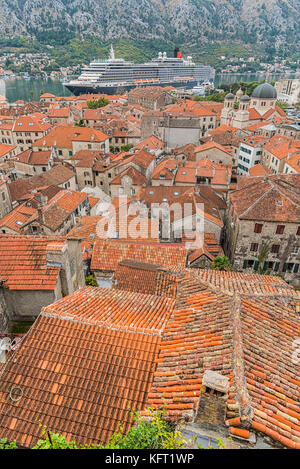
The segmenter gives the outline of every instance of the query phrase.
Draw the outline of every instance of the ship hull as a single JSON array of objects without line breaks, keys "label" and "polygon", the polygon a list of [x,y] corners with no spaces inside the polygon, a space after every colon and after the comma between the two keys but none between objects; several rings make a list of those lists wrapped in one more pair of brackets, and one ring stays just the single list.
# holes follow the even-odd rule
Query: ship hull
[{"label": "ship hull", "polygon": [[[112,95],[123,94],[137,87],[137,85],[132,84],[116,86],[102,86],[96,83],[92,85],[79,85],[65,84],[64,86],[76,96],[78,96],[81,94],[103,94]],[[160,83],[156,83],[138,84],[139,87],[157,86],[162,87],[167,86],[171,86],[175,88],[179,88],[190,89],[197,85],[196,81],[183,82],[179,82]]]}]

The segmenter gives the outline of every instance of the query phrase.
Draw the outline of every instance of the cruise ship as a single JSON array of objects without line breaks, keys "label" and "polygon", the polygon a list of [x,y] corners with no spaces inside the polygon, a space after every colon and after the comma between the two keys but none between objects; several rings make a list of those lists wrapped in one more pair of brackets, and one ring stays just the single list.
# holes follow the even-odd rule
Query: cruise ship
[{"label": "cruise ship", "polygon": [[191,55],[184,59],[180,51],[175,49],[173,58],[167,57],[166,52],[159,52],[158,57],[147,63],[141,64],[135,64],[120,58],[116,58],[113,47],[111,46],[109,57],[107,61],[99,60],[95,60],[87,67],[83,68],[81,74],[76,80],[72,80],[63,84],[75,95],[88,93],[113,94],[120,94],[138,86],[142,87],[149,86],[171,86],[184,89],[189,89],[204,82],[213,82],[215,74],[215,70],[210,66],[193,63]]}]

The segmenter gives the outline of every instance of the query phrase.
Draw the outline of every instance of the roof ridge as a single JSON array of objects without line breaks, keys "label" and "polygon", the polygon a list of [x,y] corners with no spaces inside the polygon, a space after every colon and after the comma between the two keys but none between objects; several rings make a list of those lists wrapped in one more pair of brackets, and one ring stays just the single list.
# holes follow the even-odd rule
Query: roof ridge
[{"label": "roof ridge", "polygon": [[[276,189],[282,196],[283,197],[287,199],[293,204],[297,206],[300,205],[298,204],[294,201],[291,199],[290,198],[290,197],[283,193],[280,187],[280,184],[276,183],[274,185],[274,189]],[[289,184],[288,181],[287,184]]]},{"label": "roof ridge", "polygon": [[[244,216],[250,211],[264,198],[274,189],[274,186],[268,178],[268,182],[270,183],[270,187],[266,192],[253,202],[254,203],[238,216],[241,218],[243,216]],[[248,189],[249,187],[249,186],[245,188]]]},{"label": "roof ridge", "polygon": [[234,294],[231,303],[231,309],[233,329],[233,371],[236,394],[235,398],[237,402],[239,413],[243,426],[251,427],[253,414],[253,410],[251,404],[251,400],[247,388],[247,384],[245,374],[242,327],[240,314],[242,301],[240,294]]},{"label": "roof ridge", "polygon": [[[64,316],[63,314],[59,314],[54,312],[46,311],[47,306],[41,310],[41,316],[55,318],[85,325],[94,326],[122,332],[136,333],[141,334],[161,337],[163,332],[164,328],[158,329],[152,328],[154,329],[142,328],[142,327],[114,325],[108,323],[104,321],[90,321],[81,319],[74,316]],[[162,298],[159,295],[158,298]]]}]

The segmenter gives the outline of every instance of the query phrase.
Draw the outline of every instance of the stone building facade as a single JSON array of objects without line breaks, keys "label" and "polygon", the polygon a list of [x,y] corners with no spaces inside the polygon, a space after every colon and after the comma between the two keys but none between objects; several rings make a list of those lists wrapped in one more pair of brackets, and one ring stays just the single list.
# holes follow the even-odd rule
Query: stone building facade
[{"label": "stone building facade", "polygon": [[[1,276],[7,278],[0,286],[2,300],[1,304],[6,318],[10,321],[33,321],[38,315],[43,307],[67,295],[84,286],[84,272],[79,239],[54,238],[17,235],[0,235],[0,242],[1,259],[0,266]],[[25,273],[20,254],[26,255],[27,259]],[[10,259],[10,266],[5,263],[4,256]]]},{"label": "stone building facade", "polygon": [[[290,175],[271,176],[255,177],[247,177],[244,187],[230,194],[228,212],[225,222],[226,236],[224,247],[225,254],[230,258],[233,270],[249,272],[255,272],[261,270],[272,275],[279,275],[296,287],[300,287],[300,175],[296,174]],[[261,264],[259,262],[259,256],[265,251]]]}]

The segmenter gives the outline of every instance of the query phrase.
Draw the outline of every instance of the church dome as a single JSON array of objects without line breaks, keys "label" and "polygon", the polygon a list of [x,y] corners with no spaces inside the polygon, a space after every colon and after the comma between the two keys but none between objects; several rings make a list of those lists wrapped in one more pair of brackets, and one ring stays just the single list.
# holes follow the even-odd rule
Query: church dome
[{"label": "church dome", "polygon": [[252,94],[252,98],[265,99],[276,99],[277,97],[277,93],[274,87],[268,83],[264,83],[259,85],[254,89],[254,90]]},{"label": "church dome", "polygon": [[238,99],[242,97],[241,96],[243,95],[243,92],[241,88],[236,92],[236,96]]},{"label": "church dome", "polygon": [[240,101],[245,102],[250,101],[250,97],[249,96],[245,94],[246,95],[241,96]]},{"label": "church dome", "polygon": [[230,93],[228,93],[225,97],[225,99],[230,100],[235,99],[235,98],[234,94]]}]

